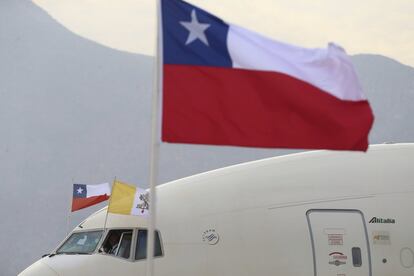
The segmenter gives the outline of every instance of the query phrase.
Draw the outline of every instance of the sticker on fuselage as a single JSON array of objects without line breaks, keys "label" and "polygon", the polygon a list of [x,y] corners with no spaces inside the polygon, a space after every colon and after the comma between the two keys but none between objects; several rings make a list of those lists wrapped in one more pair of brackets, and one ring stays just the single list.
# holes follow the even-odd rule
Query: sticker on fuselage
[{"label": "sticker on fuselage", "polygon": [[219,236],[215,229],[209,229],[205,231],[204,231],[202,235],[202,241],[208,243],[210,245],[216,245],[219,241]]},{"label": "sticker on fuselage", "polygon": [[346,264],[347,258],[348,257],[341,252],[331,252],[329,255],[329,264],[333,265],[338,266]]},{"label": "sticker on fuselage", "polygon": [[387,231],[373,231],[372,234],[373,240],[373,244],[384,245],[390,245],[391,243],[390,233]]},{"label": "sticker on fuselage", "polygon": [[343,235],[341,234],[328,234],[328,244],[331,246],[343,245]]}]

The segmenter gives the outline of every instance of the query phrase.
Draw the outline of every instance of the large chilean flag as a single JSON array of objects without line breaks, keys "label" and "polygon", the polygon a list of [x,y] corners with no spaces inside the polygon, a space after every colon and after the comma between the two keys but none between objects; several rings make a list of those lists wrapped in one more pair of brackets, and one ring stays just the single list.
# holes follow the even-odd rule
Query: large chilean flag
[{"label": "large chilean flag", "polygon": [[334,44],[330,43],[326,49],[306,49],[275,41],[238,26],[229,24],[199,8],[179,0],[161,0],[163,63],[163,109],[162,140],[166,142],[264,147],[351,150],[366,150],[368,146],[368,135],[373,123],[373,116],[369,103],[365,98],[350,59],[342,48]]}]

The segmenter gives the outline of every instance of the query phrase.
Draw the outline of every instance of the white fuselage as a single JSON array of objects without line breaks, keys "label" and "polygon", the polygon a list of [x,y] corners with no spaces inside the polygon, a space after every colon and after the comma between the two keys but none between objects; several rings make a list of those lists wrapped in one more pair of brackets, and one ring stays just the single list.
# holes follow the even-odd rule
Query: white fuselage
[{"label": "white fuselage", "polygon": [[[414,275],[414,224],[410,216],[414,206],[413,168],[414,160],[414,145],[409,144],[372,146],[367,154],[361,153],[321,151],[297,154],[258,161],[230,167],[182,179],[157,187],[157,228],[161,237],[162,256],[155,258],[155,275],[182,276],[245,276],[249,275],[314,276],[367,276]],[[25,276],[50,275],[145,275],[145,259],[135,260],[139,231],[145,230],[147,222],[144,218],[109,214],[107,228],[93,253],[86,255],[70,255],[64,254],[44,257],[19,275]],[[128,259],[99,252],[106,233],[117,229],[132,230],[130,253]],[[71,233],[102,230],[106,213],[104,209],[91,216]]]}]

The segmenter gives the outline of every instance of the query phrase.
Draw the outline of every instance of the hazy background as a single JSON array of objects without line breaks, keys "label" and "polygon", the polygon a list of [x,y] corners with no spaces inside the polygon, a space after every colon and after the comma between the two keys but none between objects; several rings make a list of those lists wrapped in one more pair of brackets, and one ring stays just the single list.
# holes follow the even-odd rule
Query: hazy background
[{"label": "hazy background", "polygon": [[[148,180],[150,136],[150,106],[153,71],[153,57],[122,51],[107,47],[73,33],[32,2],[21,0],[0,0],[0,174],[1,178],[0,209],[2,232],[0,244],[8,248],[0,253],[0,275],[14,275],[44,254],[52,250],[72,227],[101,206],[90,208],[71,215],[67,226],[72,185],[73,181],[81,183],[93,183],[110,182],[115,178],[147,188]],[[371,103],[376,117],[373,131],[370,136],[371,143],[414,141],[414,69],[384,56],[364,54],[352,57],[367,96]],[[227,165],[293,152],[288,150],[271,150],[247,148],[162,144],[160,154],[160,183]],[[57,7],[61,1],[53,1]],[[144,44],[148,38],[141,37]],[[96,3],[91,0],[84,3]]]},{"label": "hazy background", "polygon": [[[366,53],[379,54],[387,56],[408,65],[414,66],[414,22],[413,18],[414,10],[414,1],[410,0],[349,0],[345,1],[331,0],[260,0],[256,1],[246,0],[187,0],[192,3],[206,9],[229,22],[240,25],[277,39],[306,47],[323,47],[330,41],[340,44],[351,54]],[[37,0],[33,0],[69,29],[78,34],[110,47],[135,53],[154,55],[155,51],[155,30],[156,0]]]}]

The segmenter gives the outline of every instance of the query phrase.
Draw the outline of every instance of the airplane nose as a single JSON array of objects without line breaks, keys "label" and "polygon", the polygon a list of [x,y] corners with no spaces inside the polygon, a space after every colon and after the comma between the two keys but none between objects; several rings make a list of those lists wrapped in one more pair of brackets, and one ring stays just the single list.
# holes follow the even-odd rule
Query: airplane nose
[{"label": "airplane nose", "polygon": [[19,274],[17,275],[20,276],[59,276],[59,274],[52,269],[41,261],[42,260],[39,260],[27,268]]}]

